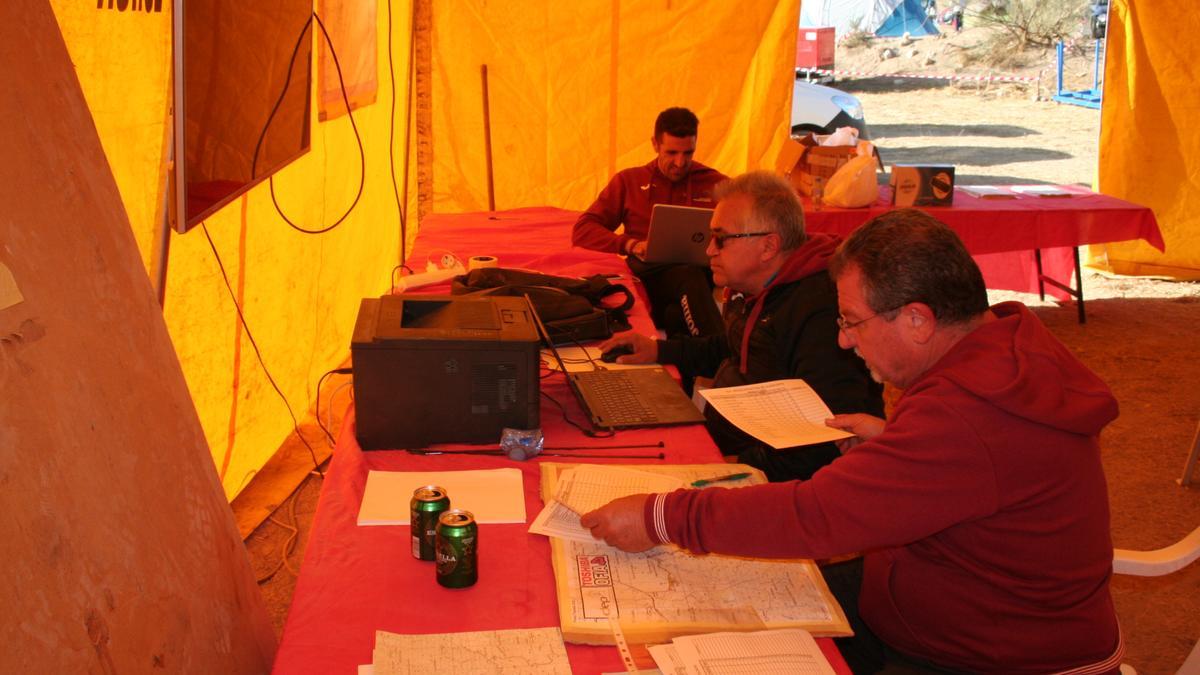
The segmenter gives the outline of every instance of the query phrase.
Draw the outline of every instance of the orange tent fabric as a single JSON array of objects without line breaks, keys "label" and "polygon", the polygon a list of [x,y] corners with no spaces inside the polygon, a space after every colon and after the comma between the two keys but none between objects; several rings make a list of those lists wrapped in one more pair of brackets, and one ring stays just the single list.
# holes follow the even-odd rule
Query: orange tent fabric
[{"label": "orange tent fabric", "polygon": [[1140,241],[1092,247],[1093,262],[1119,273],[1161,275],[1184,279],[1200,278],[1200,135],[1194,125],[1200,111],[1200,76],[1196,68],[1195,35],[1200,35],[1200,17],[1193,4],[1179,0],[1113,0],[1110,9],[1099,152],[1098,191],[1152,207],[1167,245],[1163,253]]},{"label": "orange tent fabric", "polygon": [[[798,0],[729,5],[693,0],[648,4],[619,1],[492,3],[481,0],[433,2],[428,60],[410,64],[412,2],[380,4],[376,18],[377,99],[352,111],[367,158],[362,198],[344,223],[326,235],[304,235],[287,226],[276,211],[268,182],[256,186],[185,235],[170,234],[164,315],[227,497],[234,498],[292,432],[292,418],[274,389],[278,386],[297,418],[312,410],[318,378],[345,360],[360,299],[388,292],[400,249],[400,216],[392,181],[410,160],[410,184],[396,186],[415,208],[420,183],[439,212],[475,210],[485,206],[480,65],[490,65],[498,206],[585,207],[616,168],[649,161],[653,116],[666,105],[690,105],[702,119],[699,159],[731,173],[769,165],[788,128]],[[160,243],[171,133],[171,3],[91,3],[51,0],[148,270]],[[309,229],[328,225],[348,208],[359,184],[357,144],[347,115],[321,120],[313,113],[310,151],[273,176],[278,207],[293,221]],[[409,133],[407,76],[410,65],[425,68],[431,83],[431,126]],[[417,144],[432,149],[432,173],[418,177],[415,158]],[[419,225],[410,217],[408,248]],[[243,327],[230,293],[247,319]],[[426,261],[408,261],[420,272]]]}]

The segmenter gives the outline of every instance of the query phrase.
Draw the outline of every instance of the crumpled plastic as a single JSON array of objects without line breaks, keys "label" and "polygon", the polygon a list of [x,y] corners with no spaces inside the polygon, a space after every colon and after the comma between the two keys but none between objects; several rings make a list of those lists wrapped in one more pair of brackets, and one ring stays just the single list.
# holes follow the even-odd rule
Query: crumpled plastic
[{"label": "crumpled plastic", "polygon": [[875,202],[878,197],[878,184],[876,176],[876,160],[872,152],[863,152],[842,166],[825,183],[822,199],[824,203],[830,206],[845,208],[857,208],[867,206]]}]

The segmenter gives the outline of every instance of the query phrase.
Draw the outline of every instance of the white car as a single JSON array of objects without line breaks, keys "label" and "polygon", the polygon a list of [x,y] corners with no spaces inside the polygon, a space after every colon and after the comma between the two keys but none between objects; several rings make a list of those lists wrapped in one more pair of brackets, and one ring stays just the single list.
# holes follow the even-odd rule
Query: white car
[{"label": "white car", "polygon": [[793,136],[801,136],[811,132],[822,134],[828,134],[840,127],[849,126],[858,129],[860,138],[869,139],[861,102],[854,96],[836,89],[798,79],[795,83],[793,93],[791,119],[791,132]]}]

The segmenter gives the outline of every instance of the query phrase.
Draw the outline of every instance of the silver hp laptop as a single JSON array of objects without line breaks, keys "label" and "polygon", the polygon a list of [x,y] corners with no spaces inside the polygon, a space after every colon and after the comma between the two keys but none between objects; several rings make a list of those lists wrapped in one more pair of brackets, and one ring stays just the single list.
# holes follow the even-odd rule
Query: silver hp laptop
[{"label": "silver hp laptop", "polygon": [[652,209],[645,260],[651,263],[681,263],[708,266],[710,261],[706,252],[710,236],[710,223],[713,213],[712,209],[662,204],[655,204]]},{"label": "silver hp laptop", "polygon": [[661,368],[647,368],[616,370],[596,370],[581,372],[569,372],[532,303],[526,296],[530,311],[542,341],[549,349],[579,402],[594,427],[602,429],[617,429],[688,424],[703,422],[704,417],[673,377]]}]

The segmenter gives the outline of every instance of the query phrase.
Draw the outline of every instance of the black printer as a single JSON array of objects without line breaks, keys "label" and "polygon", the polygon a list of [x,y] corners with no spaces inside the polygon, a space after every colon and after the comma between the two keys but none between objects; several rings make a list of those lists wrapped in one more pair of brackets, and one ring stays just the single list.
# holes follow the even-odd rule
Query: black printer
[{"label": "black printer", "polygon": [[436,443],[499,443],[502,428],[532,429],[539,426],[539,338],[525,298],[405,294],[362,299],[351,343],[357,438],[363,450],[417,448]]}]

